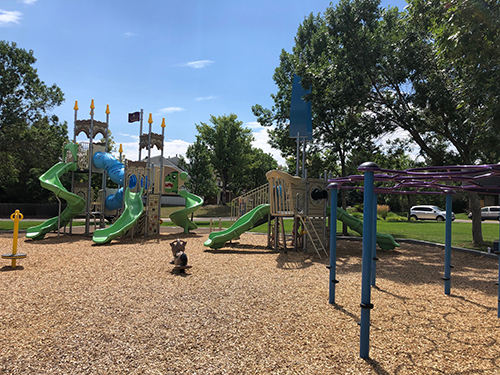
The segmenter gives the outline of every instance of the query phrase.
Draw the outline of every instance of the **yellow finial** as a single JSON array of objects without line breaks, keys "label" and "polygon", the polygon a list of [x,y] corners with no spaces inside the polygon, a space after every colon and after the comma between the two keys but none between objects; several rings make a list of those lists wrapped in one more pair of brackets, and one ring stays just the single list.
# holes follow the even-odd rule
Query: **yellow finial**
[{"label": "yellow finial", "polygon": [[74,110],[77,110],[75,111],[79,110],[78,106],[78,102],[76,99],[75,102]]},{"label": "yellow finial", "polygon": [[163,129],[166,125],[165,124],[165,118],[164,119],[163,117],[161,126]]},{"label": "yellow finial", "polygon": [[123,153],[122,143],[121,145],[120,143],[119,152],[122,153]]},{"label": "yellow finial", "polygon": [[110,114],[109,108],[109,104],[107,104],[106,111],[105,112],[106,114]]},{"label": "yellow finial", "polygon": [[152,114],[151,112],[149,115],[149,118],[148,123],[152,124],[153,123]]},{"label": "yellow finial", "polygon": [[92,99],[91,102],[91,106],[90,107],[91,109],[95,109],[94,103],[94,99]]}]

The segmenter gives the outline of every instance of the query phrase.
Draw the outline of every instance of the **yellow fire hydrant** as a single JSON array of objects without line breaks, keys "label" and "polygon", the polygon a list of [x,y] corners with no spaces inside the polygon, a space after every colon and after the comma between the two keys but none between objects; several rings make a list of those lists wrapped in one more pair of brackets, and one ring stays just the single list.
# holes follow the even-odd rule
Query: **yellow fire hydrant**
[{"label": "yellow fire hydrant", "polygon": [[18,232],[19,228],[19,221],[23,219],[24,217],[19,210],[15,210],[15,212],[9,218],[14,221],[13,244],[12,254],[3,254],[2,257],[4,259],[11,259],[11,266],[14,270],[16,267],[16,263],[17,259],[26,258],[27,254],[21,253],[17,253]]}]

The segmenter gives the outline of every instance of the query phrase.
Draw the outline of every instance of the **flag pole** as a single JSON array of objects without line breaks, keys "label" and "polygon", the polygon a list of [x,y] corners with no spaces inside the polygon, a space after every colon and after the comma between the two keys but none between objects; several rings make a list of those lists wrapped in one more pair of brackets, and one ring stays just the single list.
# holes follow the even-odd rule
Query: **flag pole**
[{"label": "flag pole", "polygon": [[[146,201],[147,209],[149,212],[149,192],[151,173],[150,174],[151,168],[151,133],[153,120],[152,117],[152,112],[151,114],[150,112],[148,121],[149,125],[148,148],[148,158],[147,163],[145,187],[146,195]],[[145,221],[146,219],[145,226],[145,233],[146,237],[148,235],[149,221],[148,217],[148,213],[147,211]]]},{"label": "flag pole", "polygon": [[92,187],[91,184],[93,156],[93,133],[94,111],[95,108],[94,103],[94,98],[91,101],[90,110],[91,108],[90,114],[91,118],[90,119],[89,143],[88,166],[88,181],[87,202],[86,223],[85,230],[85,234],[88,235],[90,230],[90,218],[91,200],[93,201]]},{"label": "flag pole", "polygon": [[143,128],[143,110],[141,107],[140,116],[140,126],[139,143],[139,160],[137,161],[141,161],[141,139]]},{"label": "flag pole", "polygon": [[165,120],[163,117],[161,126],[162,128],[162,144],[160,162],[160,183],[158,188],[159,194],[158,220],[158,235],[160,235],[161,225],[162,222],[161,217],[161,202],[163,189],[165,184],[164,183],[164,166],[163,162],[164,156],[164,140],[165,124]]}]

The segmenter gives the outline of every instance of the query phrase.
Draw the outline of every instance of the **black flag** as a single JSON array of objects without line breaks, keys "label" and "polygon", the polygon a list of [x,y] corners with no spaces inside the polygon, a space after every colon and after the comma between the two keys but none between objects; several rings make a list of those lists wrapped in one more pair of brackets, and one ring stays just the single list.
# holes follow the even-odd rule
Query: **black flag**
[{"label": "black flag", "polygon": [[129,113],[128,116],[128,122],[130,123],[138,121],[140,121],[140,112],[135,112],[133,113]]}]

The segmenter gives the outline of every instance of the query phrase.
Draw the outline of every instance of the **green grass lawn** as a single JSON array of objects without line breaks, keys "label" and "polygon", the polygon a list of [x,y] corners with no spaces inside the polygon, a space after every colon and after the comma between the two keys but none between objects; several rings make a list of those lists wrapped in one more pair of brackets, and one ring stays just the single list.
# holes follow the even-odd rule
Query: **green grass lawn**
[{"label": "green grass lawn", "polygon": [[[227,217],[231,217],[231,207],[228,205],[224,206],[218,205],[206,205],[200,207],[193,215],[198,218],[203,218],[205,217],[210,218]],[[169,206],[161,208],[161,218],[168,218],[171,213],[178,211],[184,208],[184,206]]]},{"label": "green grass lawn", "polygon": [[[388,222],[381,220],[377,220],[377,232],[390,234],[397,238],[416,239],[444,244],[445,240],[445,222],[424,221],[408,222]],[[468,248],[474,248],[485,251],[487,247],[492,247],[494,240],[499,238],[499,222],[493,222],[483,223],[482,229],[484,244],[480,247],[474,247],[472,243],[472,222],[452,222],[452,246]]]},{"label": "green grass lawn", "polygon": [[[445,222],[425,221],[406,222],[406,221],[397,222],[377,220],[377,233],[391,234],[394,238],[414,239],[444,244],[445,242]],[[483,240],[484,242],[482,246],[478,247],[473,246],[472,241],[472,222],[455,222],[452,223],[452,246],[485,250],[489,247],[493,247],[493,241],[499,238],[500,231],[498,222],[485,222],[482,226]],[[293,220],[284,220],[285,228],[286,233],[292,233]],[[253,232],[267,232],[267,223],[251,230]],[[342,222],[337,221],[337,231],[338,235],[342,235]],[[357,233],[348,228],[348,234],[354,236],[361,236]],[[227,228],[229,223],[223,223],[223,228]]]},{"label": "green grass lawn", "polygon": [[[36,226],[44,222],[43,220],[38,221],[26,220],[22,220],[20,221],[19,222],[19,228],[20,230],[24,230],[33,226]],[[4,220],[0,221],[0,231],[3,230],[13,230],[14,225],[13,221],[9,220],[3,221]],[[76,226],[85,225],[85,221],[73,221],[73,225]]]},{"label": "green grass lawn", "polygon": [[[392,235],[396,238],[414,239],[444,244],[445,240],[445,223],[432,221],[393,221],[377,220],[377,232]],[[492,247],[494,240],[499,238],[499,222],[483,222],[482,227],[483,237],[484,243],[479,247],[474,247],[472,243],[472,221],[460,222],[456,221],[452,223],[452,246],[484,250],[488,247]],[[213,217],[212,226],[213,231],[219,230],[219,217],[230,217],[230,206],[204,206],[195,212],[195,218],[206,218],[208,220],[196,221],[198,227],[209,227],[210,221],[208,218]],[[19,229],[23,230],[41,223],[44,221],[40,221],[24,220],[19,222]],[[172,212],[177,211],[183,207],[162,207],[162,217],[167,218]],[[0,221],[0,230],[12,230],[14,223],[10,220]],[[292,232],[293,220],[285,219],[285,230],[288,234]],[[254,232],[259,232],[263,233],[267,232],[267,224],[264,224],[251,230]],[[221,228],[224,229],[230,227],[232,223],[229,221],[221,221]],[[337,224],[337,232],[340,236],[342,232],[342,224],[339,220]],[[348,234],[354,236],[360,235],[348,228]],[[84,221],[74,221],[72,225],[84,225]],[[459,214],[456,219],[466,219],[466,214]],[[161,225],[166,226],[175,226],[170,222],[166,221]]]},{"label": "green grass lawn", "polygon": [[[445,222],[425,221],[408,222],[404,221],[398,222],[392,222],[381,220],[377,220],[377,233],[391,234],[394,238],[410,239],[414,239],[444,244],[445,242]],[[472,245],[472,222],[455,222],[452,223],[452,246],[457,247],[470,248],[480,250],[485,250],[489,247],[493,247],[493,241],[499,238],[500,231],[498,222],[485,222],[482,226],[483,239],[484,243],[479,248]],[[293,224],[293,220],[284,220],[286,233],[291,233]],[[267,232],[267,225],[263,225],[254,229],[251,231],[263,232]],[[342,221],[337,222],[337,231],[338,235],[342,235]],[[348,234],[354,236],[361,236],[357,233],[348,228]]]}]

